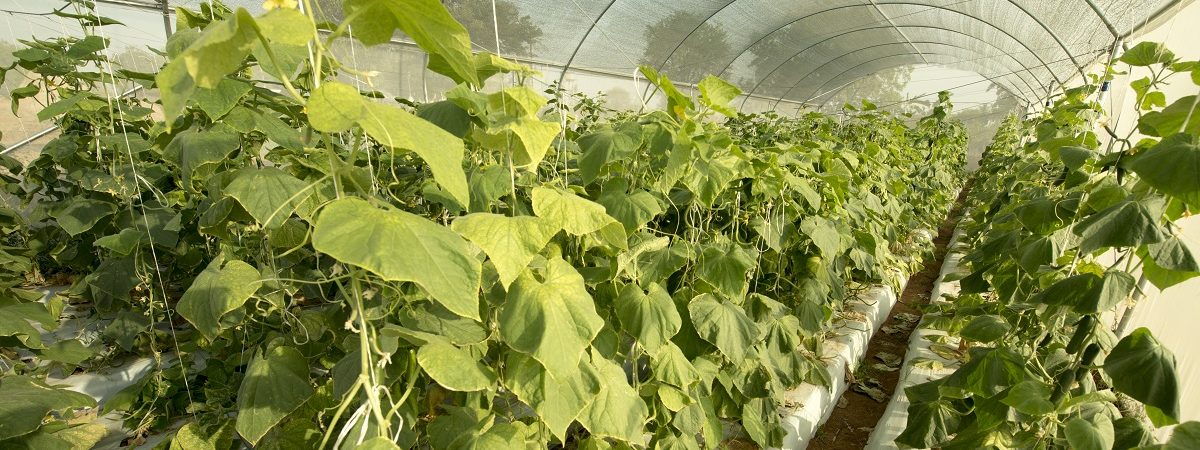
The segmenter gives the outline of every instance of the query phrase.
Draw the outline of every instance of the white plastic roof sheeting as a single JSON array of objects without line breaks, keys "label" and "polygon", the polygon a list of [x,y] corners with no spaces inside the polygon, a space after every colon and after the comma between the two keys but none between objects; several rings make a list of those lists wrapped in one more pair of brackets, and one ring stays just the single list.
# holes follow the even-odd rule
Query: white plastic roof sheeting
[{"label": "white plastic roof sheeting", "polygon": [[[711,73],[734,81],[751,94],[803,102],[818,101],[853,80],[894,66],[932,64],[977,72],[1022,99],[1033,102],[1055,86],[1076,75],[1095,58],[1110,51],[1115,40],[1175,2],[1165,0],[565,0],[443,0],[453,13],[466,23],[479,48],[510,56],[567,68],[566,72],[582,70],[632,76],[640,63],[657,67],[677,82],[692,83]],[[340,0],[321,0],[317,3],[327,15],[339,15]],[[262,3],[254,0],[234,0],[226,3],[255,9]]]},{"label": "white plastic roof sheeting", "polygon": [[[654,65],[677,82],[694,83],[707,74],[716,74],[736,83],[752,96],[818,105],[853,80],[901,65],[933,65],[976,72],[1027,103],[1034,102],[1109,51],[1116,40],[1180,0],[622,0],[442,0],[467,27],[478,48],[525,61],[560,68],[548,77],[551,82],[579,72],[635,77],[638,64]],[[124,4],[162,12],[165,6],[196,6],[200,0],[100,0],[101,4]],[[339,19],[342,0],[314,0],[314,4],[329,18]],[[225,4],[261,11],[262,0],[226,0]],[[404,53],[413,49],[396,46],[391,52]],[[398,71],[395,67],[383,67],[381,72]]]}]

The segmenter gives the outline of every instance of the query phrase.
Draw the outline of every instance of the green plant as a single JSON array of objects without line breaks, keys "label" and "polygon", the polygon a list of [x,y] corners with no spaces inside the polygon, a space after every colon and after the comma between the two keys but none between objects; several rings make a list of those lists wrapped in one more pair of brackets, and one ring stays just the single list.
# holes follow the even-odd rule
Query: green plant
[{"label": "green plant", "polygon": [[[611,112],[591,98],[549,100],[523,84],[531,69],[487,53],[472,54],[465,30],[434,0],[347,0],[342,23],[317,23],[324,14],[305,1],[306,14],[284,3],[259,18],[215,3],[177,11],[178,29],[165,46],[169,62],[155,75],[111,70],[101,45],[94,60],[34,81],[63,132],[42,156],[5,184],[33,214],[12,214],[13,253],[77,277],[65,298],[95,312],[104,339],[92,349],[107,356],[148,355],[155,369],[104,407],[127,412],[126,427],[136,436],[165,431],[182,421],[171,445],[229,447],[238,442],[258,448],[463,446],[718,447],[726,440],[744,436],[763,446],[778,445],[783,436],[777,411],[786,390],[805,382],[829,385],[817,349],[830,318],[861,285],[892,282],[919,263],[923,248],[910,237],[940,221],[962,182],[965,138],[961,125],[944,120],[950,102],[943,96],[937,113],[911,126],[881,111],[861,111],[841,122],[816,113],[797,119],[738,115],[730,105],[739,89],[713,76],[700,81],[698,99],[683,95],[666,77],[645,66],[642,73],[669,97],[667,110],[647,113]],[[400,29],[431,55],[429,68],[458,82],[442,102],[396,104],[340,81],[344,76],[371,77],[327,51],[350,32],[364,45],[380,45]],[[143,84],[162,100],[96,94],[70,80]],[[5,372],[0,390],[26,374],[42,375],[48,370],[37,363]],[[35,427],[5,438],[27,443],[55,430]],[[512,81],[493,93],[480,91],[485,81],[500,73]],[[725,435],[725,422],[739,422],[746,436]],[[0,397],[0,418],[15,406]]]},{"label": "green plant", "polygon": [[[962,272],[954,275],[961,283],[961,294],[928,315],[924,326],[948,331],[962,339],[956,354],[964,363],[950,376],[909,388],[909,423],[896,442],[918,448],[1133,448],[1152,444],[1149,426],[1173,425],[1178,419],[1178,378],[1174,356],[1144,328],[1119,339],[1106,323],[1105,315],[1138,298],[1148,282],[1163,289],[1200,274],[1200,264],[1178,237],[1176,221],[1200,208],[1200,179],[1187,168],[1200,158],[1195,123],[1186,118],[1195,107],[1195,96],[1184,97],[1169,105],[1159,88],[1175,75],[1195,70],[1196,62],[1182,62],[1159,44],[1141,43],[1128,50],[1118,61],[1132,70],[1144,67],[1151,75],[1133,82],[1139,106],[1138,130],[1146,137],[1136,142],[1113,135],[1106,147],[1093,132],[1103,109],[1092,97],[1099,82],[1110,79],[1112,71],[1084,86],[1067,90],[1045,113],[1024,121],[1009,117],[986,153],[968,202],[971,207],[960,227],[971,250],[962,260]],[[1149,424],[1137,410],[1114,407],[1120,393],[1143,405]]]}]

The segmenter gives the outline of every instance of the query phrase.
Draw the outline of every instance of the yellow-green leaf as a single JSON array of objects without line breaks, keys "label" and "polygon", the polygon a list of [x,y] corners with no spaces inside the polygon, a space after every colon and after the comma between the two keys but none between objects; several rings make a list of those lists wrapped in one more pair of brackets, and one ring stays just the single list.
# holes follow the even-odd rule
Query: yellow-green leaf
[{"label": "yellow-green leaf", "polygon": [[511,287],[499,318],[499,328],[504,342],[514,349],[530,355],[544,366],[554,377],[564,377],[576,371],[586,349],[604,326],[604,320],[596,313],[593,299],[586,289],[583,278],[568,262],[556,258],[547,261],[545,270],[539,280],[530,272],[523,273]]},{"label": "yellow-green leaf", "polygon": [[533,259],[559,230],[541,218],[528,216],[509,217],[491,213],[475,213],[457,219],[452,223],[451,228],[481,248],[488,256],[495,266],[503,286],[507,289]]},{"label": "yellow-green leaf", "polygon": [[329,203],[318,215],[314,228],[312,242],[315,249],[345,263],[364,268],[387,280],[414,282],[430,294],[433,299],[457,315],[479,320],[478,295],[481,282],[481,265],[467,241],[449,229],[417,215],[394,209],[388,210],[379,209],[360,199],[347,198]]}]

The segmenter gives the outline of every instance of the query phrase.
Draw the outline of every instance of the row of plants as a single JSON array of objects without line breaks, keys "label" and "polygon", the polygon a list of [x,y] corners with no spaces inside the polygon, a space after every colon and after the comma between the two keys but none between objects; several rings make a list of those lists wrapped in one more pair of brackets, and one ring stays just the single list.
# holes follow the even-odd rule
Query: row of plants
[{"label": "row of plants", "polygon": [[[434,0],[346,0],[342,23],[322,22],[321,2],[272,2],[261,17],[214,2],[176,11],[176,29],[163,52],[168,61],[156,75],[113,68],[103,30],[116,21],[94,15],[89,1],[71,0],[54,14],[80,20],[84,36],[27,41],[3,75],[24,78],[21,96],[44,105],[37,116],[58,123],[61,133],[27,166],[6,158],[2,293],[0,304],[0,443],[18,448],[89,447],[104,435],[93,416],[120,411],[132,444],[153,433],[172,433],[170,448],[545,448],[715,448],[736,437],[775,447],[784,438],[779,415],[787,390],[805,382],[829,386],[819,348],[844,303],[872,284],[893,283],[919,263],[930,243],[915,237],[941,220],[962,183],[966,136],[961,125],[945,120],[951,106],[945,95],[931,116],[913,122],[868,108],[841,119],[814,113],[797,118],[739,115],[729,104],[741,91],[717,77],[705,78],[694,98],[648,67],[642,73],[667,96],[667,109],[643,114],[609,111],[598,101],[551,90],[549,98],[524,85],[531,69],[488,53],[472,53],[466,31]],[[459,83],[437,103],[397,102],[370,88],[373,73],[344,63],[330,49],[343,38],[374,46],[387,42],[400,30],[430,55],[429,69]],[[50,386],[46,376],[99,370],[132,357],[150,357],[152,371],[97,409],[92,398]],[[43,342],[69,306],[80,330],[77,338]],[[47,299],[31,287],[63,281],[71,286]],[[484,81],[500,76],[506,87],[485,93]],[[120,95],[131,84],[158,96]]]},{"label": "row of plants", "polygon": [[[1186,96],[1169,103],[1162,89],[1169,83],[1200,84],[1200,63],[1180,60],[1160,44],[1142,42],[1126,51],[1103,76],[1092,77],[1090,84],[1065,91],[1046,111],[1025,120],[1009,117],[985,154],[968,199],[968,210],[959,227],[967,252],[949,280],[958,280],[962,290],[946,302],[932,305],[921,326],[949,332],[950,336],[933,337],[933,351],[962,363],[951,375],[906,389],[910,403],[908,425],[896,442],[914,448],[974,449],[985,448],[1073,449],[1196,448],[1200,445],[1200,424],[1180,424],[1167,444],[1154,444],[1152,429],[1179,423],[1179,380],[1174,356],[1144,327],[1125,333],[1128,312],[1151,284],[1162,290],[1200,275],[1200,263],[1180,235],[1179,221],[1200,209],[1200,179],[1194,169],[1200,161],[1196,95]],[[1126,136],[1117,135],[1105,121],[1097,87],[1123,73],[1129,73],[1137,107],[1137,127]]]}]

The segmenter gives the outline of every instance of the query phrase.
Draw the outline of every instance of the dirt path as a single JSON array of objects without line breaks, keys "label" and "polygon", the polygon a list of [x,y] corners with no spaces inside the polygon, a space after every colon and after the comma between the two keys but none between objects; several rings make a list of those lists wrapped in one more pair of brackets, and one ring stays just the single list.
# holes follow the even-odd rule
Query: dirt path
[{"label": "dirt path", "polygon": [[[898,382],[900,371],[888,368],[897,366],[903,361],[911,334],[921,314],[919,307],[929,302],[929,296],[938,277],[946,254],[949,241],[957,223],[968,186],[960,194],[952,211],[943,221],[934,240],[935,252],[932,259],[928,260],[920,271],[911,276],[898,302],[891,311],[887,319],[869,343],[864,361],[856,372],[849,388],[839,401],[830,417],[817,431],[808,448],[815,450],[860,450],[864,448],[874,427],[882,416]],[[874,394],[878,399],[873,399],[869,394]]]}]

